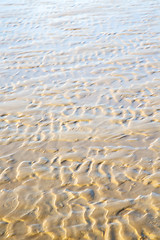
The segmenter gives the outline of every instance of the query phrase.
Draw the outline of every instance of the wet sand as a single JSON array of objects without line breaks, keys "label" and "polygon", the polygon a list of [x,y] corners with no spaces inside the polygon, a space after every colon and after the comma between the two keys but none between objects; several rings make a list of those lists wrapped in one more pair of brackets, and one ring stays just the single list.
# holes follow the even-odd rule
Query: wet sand
[{"label": "wet sand", "polygon": [[24,0],[20,2],[2,1],[0,5],[0,27],[3,33],[0,38],[1,43],[0,84],[0,239],[5,240],[88,240],[160,240],[160,183],[160,44],[159,37],[160,21],[157,7],[160,1],[108,1],[89,1],[30,1]]}]

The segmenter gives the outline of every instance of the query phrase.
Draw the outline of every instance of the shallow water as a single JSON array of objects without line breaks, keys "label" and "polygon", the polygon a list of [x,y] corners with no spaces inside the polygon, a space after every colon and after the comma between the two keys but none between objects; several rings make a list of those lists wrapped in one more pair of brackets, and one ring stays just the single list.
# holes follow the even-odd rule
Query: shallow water
[{"label": "shallow water", "polygon": [[59,1],[55,0],[41,1],[2,1],[0,3],[0,27],[1,31],[0,40],[0,59],[0,123],[0,239],[23,240],[33,239],[37,240],[66,239],[121,240],[160,239],[160,221],[159,208],[160,192],[159,188],[160,172],[160,45],[159,37],[160,27],[159,9],[160,1],[153,0],[139,1],[80,1]]}]

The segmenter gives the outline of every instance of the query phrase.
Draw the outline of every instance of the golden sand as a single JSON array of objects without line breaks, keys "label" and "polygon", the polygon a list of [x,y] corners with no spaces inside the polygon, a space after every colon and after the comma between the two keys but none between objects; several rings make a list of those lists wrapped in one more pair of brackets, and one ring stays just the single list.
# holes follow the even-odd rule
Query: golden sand
[{"label": "golden sand", "polygon": [[[96,1],[69,2],[68,6],[63,0],[63,7],[53,1],[29,3],[24,0],[22,4],[13,5],[0,3],[1,9],[7,12],[4,21],[8,22],[8,26],[3,26],[3,72],[1,68],[0,107],[0,240],[108,240],[160,240],[160,129],[160,108],[159,47],[157,32],[157,10],[156,1],[139,1],[120,3],[111,2],[107,4]],[[12,14],[11,8],[19,9],[19,18]],[[15,25],[15,31],[21,30],[21,36],[8,30],[13,30]],[[0,16],[4,16],[5,12],[1,11]],[[10,48],[6,46],[10,40]],[[31,24],[29,29],[27,24]]]}]

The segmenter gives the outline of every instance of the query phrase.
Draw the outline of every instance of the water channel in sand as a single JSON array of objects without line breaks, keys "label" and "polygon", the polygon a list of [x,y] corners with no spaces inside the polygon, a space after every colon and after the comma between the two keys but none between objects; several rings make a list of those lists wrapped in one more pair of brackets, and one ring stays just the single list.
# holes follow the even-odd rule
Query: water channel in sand
[{"label": "water channel in sand", "polygon": [[50,0],[46,1],[30,0],[1,0],[0,5],[0,119],[0,240],[50,240],[54,239],[75,240],[160,240],[160,217],[159,212],[160,192],[159,188],[160,170],[160,33],[159,0],[107,1],[70,0],[66,1]]}]

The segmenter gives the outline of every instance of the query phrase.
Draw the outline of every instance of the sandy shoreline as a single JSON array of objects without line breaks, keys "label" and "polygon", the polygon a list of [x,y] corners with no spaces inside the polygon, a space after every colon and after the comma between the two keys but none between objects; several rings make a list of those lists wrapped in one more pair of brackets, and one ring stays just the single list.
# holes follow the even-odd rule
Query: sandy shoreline
[{"label": "sandy shoreline", "polygon": [[25,0],[21,3],[15,2],[13,6],[9,1],[0,3],[1,10],[0,15],[2,21],[0,25],[3,32],[1,39],[2,45],[0,72],[1,77],[0,86],[0,240],[50,240],[54,239],[75,240],[158,240],[160,235],[160,223],[159,207],[160,191],[159,187],[160,171],[160,92],[159,63],[158,15],[156,1],[115,3],[111,2],[85,1],[79,1],[60,4],[56,1],[41,2],[37,1],[30,3]]}]

